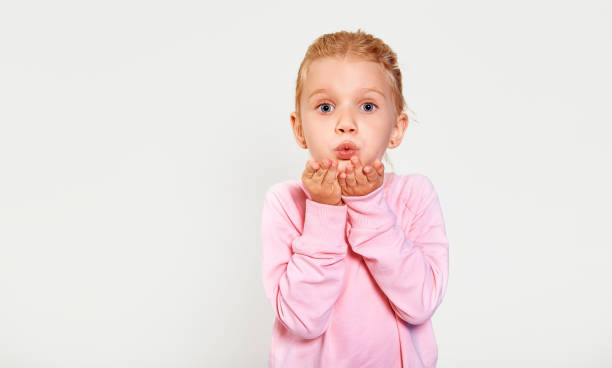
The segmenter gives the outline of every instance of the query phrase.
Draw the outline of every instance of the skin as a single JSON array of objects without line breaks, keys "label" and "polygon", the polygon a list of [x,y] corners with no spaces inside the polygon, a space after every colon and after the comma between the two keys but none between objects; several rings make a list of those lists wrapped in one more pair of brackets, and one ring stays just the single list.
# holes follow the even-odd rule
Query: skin
[{"label": "skin", "polygon": [[[404,113],[397,114],[392,99],[391,87],[386,80],[382,65],[374,62],[350,58],[325,57],[313,61],[310,65],[303,88],[300,111],[291,113],[290,120],[296,142],[301,148],[309,149],[311,156],[303,173],[302,180],[313,199],[321,203],[337,205],[343,205],[340,195],[366,195],[382,185],[384,170],[381,159],[387,148],[394,148],[400,145],[408,124],[408,116]],[[334,148],[345,140],[349,140],[355,143],[358,149],[351,161],[338,158]],[[372,88],[381,92],[380,94],[363,88]],[[313,94],[318,89],[326,90]]]}]

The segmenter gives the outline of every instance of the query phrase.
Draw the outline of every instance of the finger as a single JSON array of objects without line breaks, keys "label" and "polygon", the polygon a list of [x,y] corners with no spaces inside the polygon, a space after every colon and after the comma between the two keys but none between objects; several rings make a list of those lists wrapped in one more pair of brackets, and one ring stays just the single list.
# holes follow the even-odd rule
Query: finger
[{"label": "finger", "polygon": [[366,176],[369,183],[376,183],[379,179],[380,176],[379,176],[377,172],[374,168],[370,166],[366,166],[365,168],[364,166],[364,172]]},{"label": "finger", "polygon": [[332,184],[338,179],[336,178],[337,172],[337,163],[335,160],[331,160],[330,166],[324,179],[324,180],[326,184]]},{"label": "finger", "polygon": [[327,159],[324,159],[321,166],[318,171],[316,171],[312,178],[313,180],[314,181],[318,183],[322,183],[324,177],[327,172],[329,166],[328,165],[329,163]]},{"label": "finger", "polygon": [[347,164],[347,173],[346,182],[348,187],[355,186],[357,185],[357,182],[355,177],[354,168],[350,163],[348,166]]},{"label": "finger", "polygon": [[373,165],[378,174],[378,175],[383,176],[384,174],[384,166],[380,160],[378,159],[376,159]]},{"label": "finger", "polygon": [[342,192],[346,193],[347,189],[346,177],[347,177],[346,173],[343,171],[342,170],[338,176],[338,180],[340,187],[341,185]]},{"label": "finger", "polygon": [[360,185],[367,184],[367,179],[363,172],[363,167],[360,161],[358,156],[354,155],[353,157],[352,155],[351,162],[354,164],[355,168],[354,173],[357,183],[362,184]]},{"label": "finger", "polygon": [[313,176],[318,168],[318,164],[313,159],[309,159],[307,162],[305,170],[303,175],[307,178],[312,179]]}]

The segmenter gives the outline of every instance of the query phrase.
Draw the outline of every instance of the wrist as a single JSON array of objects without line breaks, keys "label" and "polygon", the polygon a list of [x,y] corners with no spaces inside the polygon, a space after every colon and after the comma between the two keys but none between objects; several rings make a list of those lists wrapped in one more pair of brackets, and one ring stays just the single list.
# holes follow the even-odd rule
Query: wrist
[{"label": "wrist", "polygon": [[316,201],[315,202],[326,205],[331,206],[341,206],[345,204],[343,201],[341,201],[337,203],[332,203]]}]

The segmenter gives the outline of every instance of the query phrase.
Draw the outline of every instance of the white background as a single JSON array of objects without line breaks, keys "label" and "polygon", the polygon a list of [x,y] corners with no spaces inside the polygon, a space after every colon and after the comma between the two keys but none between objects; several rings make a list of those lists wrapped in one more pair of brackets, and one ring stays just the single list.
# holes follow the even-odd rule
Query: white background
[{"label": "white background", "polygon": [[438,367],[602,367],[612,365],[611,209],[612,6],[609,1],[481,1],[407,2],[385,1],[219,2],[139,1],[1,1],[0,6],[0,367],[266,367],[274,312],[264,295],[260,273],[260,223],[263,194],[272,183],[300,177],[309,154],[296,145],[289,127],[298,68],[308,45],[322,33],[361,29],[383,39],[397,52],[403,74],[405,97],[413,118],[401,147],[388,152],[397,174],[419,172],[431,178],[440,198],[450,243],[450,273],[447,294],[433,318],[439,349]]}]

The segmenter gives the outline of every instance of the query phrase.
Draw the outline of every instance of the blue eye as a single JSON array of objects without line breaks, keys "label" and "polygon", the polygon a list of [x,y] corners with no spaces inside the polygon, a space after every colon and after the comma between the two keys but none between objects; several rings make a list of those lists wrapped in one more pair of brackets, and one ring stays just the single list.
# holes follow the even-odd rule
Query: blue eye
[{"label": "blue eye", "polygon": [[375,109],[373,110],[371,109],[365,110],[369,112],[374,111],[377,109],[376,105],[372,103],[365,103],[360,106],[364,106],[368,105]]},{"label": "blue eye", "polygon": [[[325,113],[333,111],[334,107],[331,104],[327,103],[323,103],[319,105],[318,104],[317,108],[319,111]],[[364,110],[364,111],[369,112],[375,111],[377,110],[377,106],[375,104],[371,103],[368,102],[361,105],[362,107],[364,106],[368,106],[370,107]],[[324,106],[324,110],[319,109]]]},{"label": "blue eye", "polygon": [[[319,105],[316,107],[320,110],[319,111],[323,112],[327,112],[332,111],[329,109],[334,108],[328,103],[323,103]],[[326,106],[329,107],[325,110],[327,111],[322,111],[318,108],[322,106]]]}]

